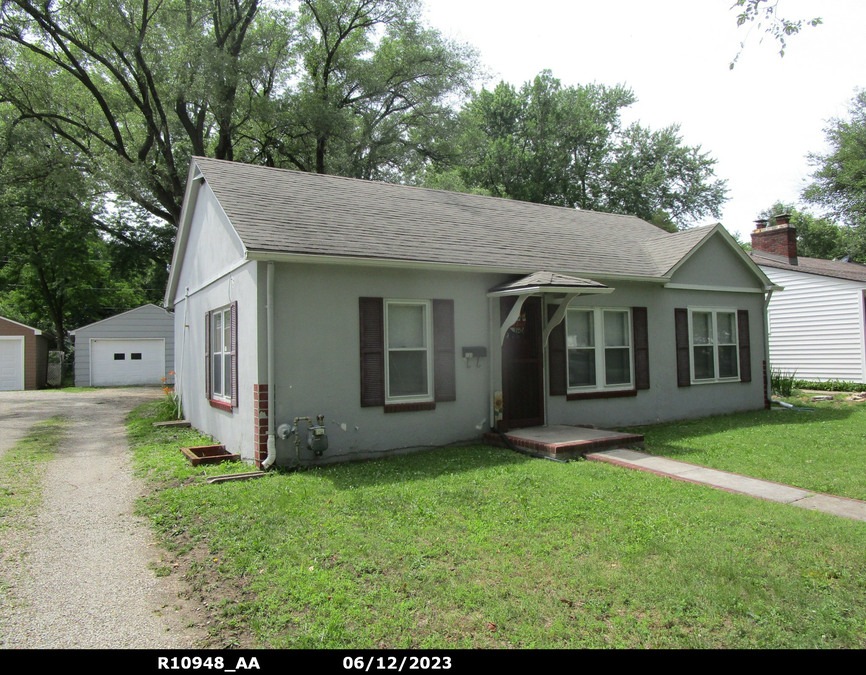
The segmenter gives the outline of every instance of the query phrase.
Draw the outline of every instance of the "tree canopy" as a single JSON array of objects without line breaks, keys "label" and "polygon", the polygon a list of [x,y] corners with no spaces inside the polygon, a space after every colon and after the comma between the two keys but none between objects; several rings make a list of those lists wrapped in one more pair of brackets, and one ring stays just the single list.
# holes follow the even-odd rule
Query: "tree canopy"
[{"label": "tree canopy", "polygon": [[[780,48],[779,56],[784,56],[787,45],[787,38],[797,34],[805,27],[810,26],[814,27],[820,25],[822,21],[821,17],[791,19],[778,14],[779,0],[736,0],[730,9],[737,11],[737,25],[755,24],[759,29],[772,36]],[[740,55],[738,53],[729,65],[733,69]],[[742,49],[745,43],[740,43]]]},{"label": "tree canopy", "polygon": [[443,154],[441,128],[450,122],[449,97],[462,93],[472,80],[476,57],[470,48],[447,41],[419,21],[417,0],[303,0],[288,5],[255,0],[137,0],[127,3],[99,0],[58,4],[27,0],[9,0],[0,4],[0,100],[10,102],[24,119],[38,120],[71,150],[87,160],[94,179],[175,227],[179,220],[190,156],[200,155],[379,179],[416,159]]},{"label": "tree canopy", "polygon": [[847,119],[833,119],[825,130],[826,140],[831,150],[827,154],[814,153],[809,155],[810,162],[815,169],[812,182],[805,190],[804,197],[808,202],[822,207],[835,217],[853,227],[866,226],[866,91],[859,91],[852,101]]},{"label": "tree canopy", "polygon": [[[725,182],[714,177],[715,160],[695,147],[684,146],[676,124],[655,132],[636,123],[623,128],[621,111],[636,101],[633,91],[623,86],[588,85],[564,86],[547,70],[519,89],[502,81],[492,91],[483,89],[472,97],[460,113],[458,142],[459,162],[455,165],[439,164],[440,175],[449,171],[458,175],[457,185],[503,197],[562,206],[635,215],[670,229],[686,226],[705,216],[717,217],[726,194]],[[428,172],[423,178],[424,184],[437,186],[435,180]]]},{"label": "tree canopy", "polygon": [[69,329],[138,305],[159,295],[165,280],[165,268],[154,261],[147,250],[133,242],[120,242],[106,237],[99,208],[99,200],[74,154],[65,152],[46,128],[33,120],[17,121],[7,108],[0,106],[0,273],[0,314],[46,330],[55,336],[58,349],[63,349]]}]

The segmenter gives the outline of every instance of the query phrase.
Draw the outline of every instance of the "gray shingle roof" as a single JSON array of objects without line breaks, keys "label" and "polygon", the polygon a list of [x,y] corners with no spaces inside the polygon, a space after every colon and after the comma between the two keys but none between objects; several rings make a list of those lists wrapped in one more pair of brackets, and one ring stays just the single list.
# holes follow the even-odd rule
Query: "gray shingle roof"
[{"label": "gray shingle roof", "polygon": [[586,279],[543,271],[539,271],[516,280],[500,284],[490,290],[491,292],[508,291],[514,291],[527,288],[546,287],[576,289],[604,289],[609,288],[601,283]]},{"label": "gray shingle roof", "polygon": [[762,257],[759,253],[752,252],[751,259],[760,266],[775,268],[855,281],[866,282],[866,265],[858,263],[802,257],[798,257],[798,265],[792,265],[775,259]]},{"label": "gray shingle roof", "polygon": [[670,234],[636,217],[571,209],[503,199],[302,172],[196,157],[195,161],[249,252],[359,257],[373,259],[533,270],[554,270],[587,274],[661,277],[711,232],[712,226]]}]

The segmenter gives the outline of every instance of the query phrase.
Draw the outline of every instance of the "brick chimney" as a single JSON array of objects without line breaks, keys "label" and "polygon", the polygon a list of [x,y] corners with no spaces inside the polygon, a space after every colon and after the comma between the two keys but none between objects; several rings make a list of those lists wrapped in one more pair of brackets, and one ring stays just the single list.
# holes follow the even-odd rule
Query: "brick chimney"
[{"label": "brick chimney", "polygon": [[793,265],[797,265],[798,261],[796,237],[796,229],[789,224],[790,214],[775,215],[776,225],[768,228],[768,220],[756,220],[756,229],[751,233],[752,253]]}]

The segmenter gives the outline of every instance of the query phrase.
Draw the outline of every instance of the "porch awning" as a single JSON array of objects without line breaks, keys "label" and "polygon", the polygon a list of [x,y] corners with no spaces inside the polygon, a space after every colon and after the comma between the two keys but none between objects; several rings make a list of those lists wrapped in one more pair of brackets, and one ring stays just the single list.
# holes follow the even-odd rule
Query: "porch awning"
[{"label": "porch awning", "polygon": [[566,294],[557,310],[544,327],[542,334],[543,345],[546,345],[551,331],[563,320],[567,308],[572,300],[580,295],[612,293],[615,289],[594,281],[545,271],[539,271],[522,278],[497,285],[488,292],[488,297],[516,296],[516,302],[500,327],[500,346],[504,341],[506,333],[519,317],[523,304],[528,297],[535,294]]},{"label": "porch awning", "polygon": [[546,271],[539,271],[516,280],[503,283],[491,288],[488,293],[488,297],[523,295],[538,293],[595,294],[611,293],[616,290],[595,281]]}]

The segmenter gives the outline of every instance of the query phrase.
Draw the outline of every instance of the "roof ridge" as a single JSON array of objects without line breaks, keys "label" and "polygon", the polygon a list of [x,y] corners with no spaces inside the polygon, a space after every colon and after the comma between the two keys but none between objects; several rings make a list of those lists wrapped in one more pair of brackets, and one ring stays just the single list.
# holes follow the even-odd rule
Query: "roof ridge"
[{"label": "roof ridge", "polygon": [[[374,184],[396,188],[465,196],[475,199],[479,199],[511,202],[549,209],[561,209],[577,211],[583,213],[636,220],[644,223],[653,224],[637,216],[612,212],[603,211],[525,201],[508,197],[502,197],[420,186],[403,183],[395,183],[381,180],[357,178],[335,174],[324,174],[281,167],[274,167],[231,160],[224,160],[200,156],[193,156],[192,160],[201,160],[228,165],[240,166],[245,168],[284,172],[296,175],[300,175],[325,179],[337,179],[362,184]],[[660,229],[663,234],[672,234]]]}]

